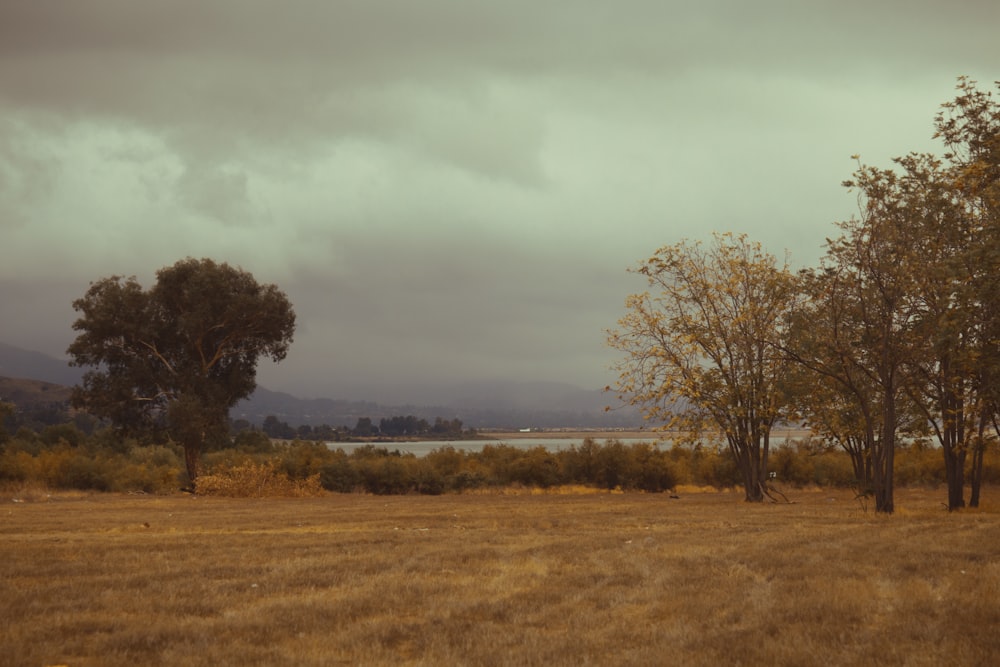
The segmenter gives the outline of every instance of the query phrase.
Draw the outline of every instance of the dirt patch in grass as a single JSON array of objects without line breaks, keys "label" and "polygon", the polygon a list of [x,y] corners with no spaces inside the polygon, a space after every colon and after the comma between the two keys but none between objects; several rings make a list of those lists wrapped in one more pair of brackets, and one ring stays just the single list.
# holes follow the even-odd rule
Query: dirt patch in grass
[{"label": "dirt patch in grass", "polygon": [[886,518],[863,511],[848,492],[814,490],[793,494],[791,505],[748,505],[735,493],[659,494],[549,494],[379,497],[354,495],[279,500],[101,495],[62,497],[39,494],[0,506],[0,665],[127,665],[144,664],[337,665],[377,664],[562,665],[874,664],[891,665],[989,664],[1000,651],[1000,514],[993,508],[949,514],[941,510],[940,492],[907,490],[897,493],[898,514]]}]

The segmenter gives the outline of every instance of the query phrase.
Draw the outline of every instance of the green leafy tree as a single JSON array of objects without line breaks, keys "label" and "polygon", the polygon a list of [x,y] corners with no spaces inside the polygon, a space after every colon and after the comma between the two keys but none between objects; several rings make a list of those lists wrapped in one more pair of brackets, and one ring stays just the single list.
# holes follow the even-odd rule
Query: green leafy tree
[{"label": "green leafy tree", "polygon": [[268,415],[263,422],[262,427],[263,432],[269,437],[277,439],[284,439],[288,440],[293,439],[296,435],[296,430],[286,422],[279,420],[275,415]]},{"label": "green leafy tree", "polygon": [[79,334],[68,350],[74,365],[93,367],[73,391],[72,405],[110,421],[123,432],[167,435],[184,449],[186,469],[192,483],[197,479],[199,458],[208,443],[228,438],[228,410],[255,390],[257,361],[263,355],[277,362],[285,357],[294,333],[295,315],[286,295],[273,285],[257,283],[250,272],[208,259],[184,259],[157,272],[156,285],[145,291],[134,278],[108,277],[91,284],[85,296],[72,304],[80,316],[72,326]]},{"label": "green leafy tree", "polygon": [[617,388],[620,398],[641,408],[645,417],[697,440],[720,433],[742,477],[747,501],[762,501],[767,492],[767,463],[772,426],[786,414],[786,396],[782,386],[789,362],[769,342],[781,337],[780,330],[795,299],[794,280],[787,267],[744,236],[717,234],[709,247],[687,242],[661,248],[635,271],[645,277],[652,291],[628,297],[626,315],[619,322],[619,328],[609,333],[608,345],[626,354],[616,366],[620,373]]},{"label": "green leafy tree", "polygon": [[354,428],[350,430],[352,435],[358,437],[366,437],[374,435],[378,433],[378,428],[372,421],[371,417],[359,417]]}]

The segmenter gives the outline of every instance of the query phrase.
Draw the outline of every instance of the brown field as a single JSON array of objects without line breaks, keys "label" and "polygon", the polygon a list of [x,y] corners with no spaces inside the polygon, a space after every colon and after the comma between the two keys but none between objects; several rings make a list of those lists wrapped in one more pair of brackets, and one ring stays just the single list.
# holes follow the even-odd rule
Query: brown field
[{"label": "brown field", "polygon": [[[587,493],[449,495],[436,497],[340,495],[308,499],[241,500],[212,498],[29,493],[0,507],[0,664],[7,665],[805,665],[986,665],[1000,662],[1000,515],[996,505],[950,515],[940,509],[944,491],[900,490],[896,516],[882,517],[863,510],[847,491],[792,492],[790,505],[746,505],[736,493],[682,493],[679,500],[662,495]],[[999,491],[986,489],[987,503]]]}]

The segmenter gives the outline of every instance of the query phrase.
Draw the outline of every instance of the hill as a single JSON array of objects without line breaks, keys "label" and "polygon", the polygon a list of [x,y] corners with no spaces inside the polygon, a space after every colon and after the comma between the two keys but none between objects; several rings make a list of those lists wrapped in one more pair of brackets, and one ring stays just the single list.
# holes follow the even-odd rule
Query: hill
[{"label": "hill", "polygon": [[70,397],[70,387],[32,379],[0,377],[0,401],[12,403],[22,409],[57,404],[62,404],[68,402]]},{"label": "hill", "polygon": [[384,404],[372,401],[335,400],[326,398],[304,399],[259,387],[250,398],[238,404],[231,412],[232,419],[244,419],[260,425],[267,416],[273,415],[293,426],[304,424],[354,427],[360,417],[369,417],[376,423],[383,418],[410,415],[431,421],[437,418],[460,419],[467,428],[495,428],[508,429],[531,428],[565,428],[610,429],[639,427],[643,421],[634,409],[607,411],[603,408],[609,400],[602,392],[581,390],[564,385],[553,385],[547,392],[533,384],[497,383],[492,391],[490,383],[479,383],[477,392],[459,393],[450,399],[445,396],[437,403],[426,405],[410,403]]},{"label": "hill", "polygon": [[54,384],[71,386],[79,382],[84,373],[84,369],[69,366],[68,361],[56,359],[43,353],[27,350],[0,342],[0,376],[11,378],[29,378]]},{"label": "hill", "polygon": [[[305,425],[354,426],[360,417],[368,417],[377,423],[382,418],[411,415],[432,421],[436,418],[459,419],[469,428],[582,428],[607,429],[639,427],[643,422],[634,409],[607,411],[603,408],[612,400],[601,391],[584,389],[558,382],[501,382],[480,381],[446,385],[397,387],[381,401],[299,397],[258,387],[251,397],[237,404],[231,412],[231,417],[260,425],[267,416],[273,415],[293,426]],[[68,400],[70,386],[77,384],[83,375],[84,370],[44,354],[0,343],[0,374],[10,382],[0,386],[0,395],[19,405],[24,401],[58,402]]]}]

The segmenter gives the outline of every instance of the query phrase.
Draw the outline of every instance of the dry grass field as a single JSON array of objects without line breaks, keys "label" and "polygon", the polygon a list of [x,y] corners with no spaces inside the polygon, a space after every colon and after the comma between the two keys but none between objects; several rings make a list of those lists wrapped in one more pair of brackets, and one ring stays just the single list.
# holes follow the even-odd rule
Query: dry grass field
[{"label": "dry grass field", "polygon": [[896,516],[884,517],[863,511],[848,492],[792,492],[794,504],[750,506],[736,493],[681,493],[681,499],[641,494],[513,494],[382,497],[355,495],[269,500],[34,493],[0,505],[0,659],[2,665],[713,665],[991,665],[1000,663],[1000,514],[988,488],[986,509],[949,514],[941,510],[943,491],[900,490]]}]

